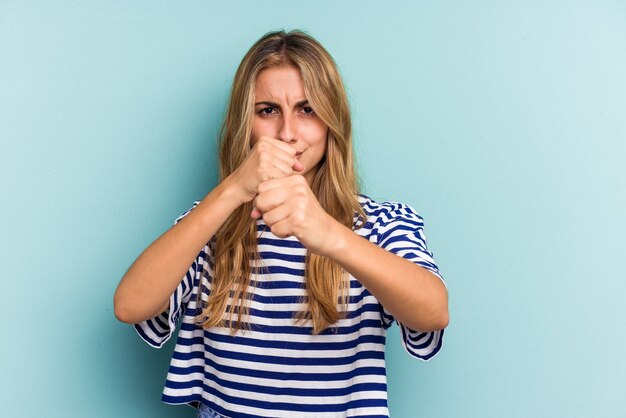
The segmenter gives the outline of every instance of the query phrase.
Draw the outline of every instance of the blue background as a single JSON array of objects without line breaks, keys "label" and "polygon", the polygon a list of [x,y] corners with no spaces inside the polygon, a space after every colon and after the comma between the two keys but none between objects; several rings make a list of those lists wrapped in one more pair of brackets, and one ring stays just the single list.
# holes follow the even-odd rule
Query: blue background
[{"label": "blue background", "polygon": [[391,332],[387,347],[390,408],[393,417],[626,417],[626,302],[624,239],[626,231],[626,4],[618,1],[310,2],[93,1],[4,1],[0,3],[0,186],[2,274],[1,415],[8,417],[193,417],[192,408],[161,404],[160,397],[175,339],[159,351],[142,342],[130,325],[118,322],[113,315],[113,294],[121,277],[140,252],[171,226],[174,219],[217,184],[216,136],[236,66],[252,43],[269,30],[301,28],[315,36],[334,56],[345,79],[353,109],[356,152],[367,195],[379,200],[396,200],[412,205],[424,218],[429,246],[449,287],[451,319],[440,354],[426,364],[410,358],[400,346],[397,325]]}]

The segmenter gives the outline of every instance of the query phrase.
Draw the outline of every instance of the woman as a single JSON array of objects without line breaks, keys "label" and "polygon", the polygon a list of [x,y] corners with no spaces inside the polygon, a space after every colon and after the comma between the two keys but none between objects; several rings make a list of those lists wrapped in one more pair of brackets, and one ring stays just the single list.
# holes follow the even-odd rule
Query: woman
[{"label": "woman", "polygon": [[352,147],[350,111],[345,90],[333,59],[315,39],[300,31],[266,33],[245,55],[236,73],[220,139],[220,184],[174,221],[174,226],[149,246],[139,257],[121,280],[114,298],[116,318],[132,325],[146,342],[159,349],[171,336],[182,315],[182,323],[162,398],[168,404],[187,404],[198,409],[198,417],[296,417],[388,416],[384,352],[386,330],[396,320],[402,328],[402,344],[411,355],[426,362],[440,350],[444,329],[448,325],[447,289],[427,245],[421,216],[407,205],[395,202],[379,203],[359,192]]}]

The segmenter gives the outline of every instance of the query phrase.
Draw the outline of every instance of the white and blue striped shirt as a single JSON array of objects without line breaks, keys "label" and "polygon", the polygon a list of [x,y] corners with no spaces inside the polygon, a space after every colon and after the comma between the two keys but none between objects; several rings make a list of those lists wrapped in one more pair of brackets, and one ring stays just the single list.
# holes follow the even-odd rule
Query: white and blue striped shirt
[{"label": "white and blue striped shirt", "polygon": [[[169,404],[187,404],[195,408],[201,403],[228,417],[388,417],[386,371],[384,354],[386,331],[395,320],[356,278],[351,276],[349,311],[344,319],[317,335],[311,335],[311,324],[296,324],[293,313],[307,308],[300,298],[306,294],[304,283],[304,263],[307,250],[295,237],[278,238],[259,217],[258,222],[258,246],[264,270],[253,264],[254,278],[249,289],[255,293],[250,306],[251,330],[231,335],[229,328],[217,327],[204,329],[194,324],[193,318],[199,311],[196,302],[199,281],[203,271],[208,279],[204,279],[202,299],[206,301],[211,289],[213,238],[206,244],[171,297],[169,309],[160,315],[134,325],[137,332],[151,347],[160,348],[171,337],[181,316],[182,321],[161,400]],[[403,257],[431,271],[443,281],[433,257],[427,246],[422,217],[410,206],[395,202],[377,203],[367,196],[359,193],[358,198],[368,217],[365,226],[354,232],[386,250]],[[412,357],[427,361],[438,353],[442,345],[444,331],[420,332],[401,325],[402,345]],[[174,225],[190,212],[200,201],[195,201],[192,207],[175,220]]]}]

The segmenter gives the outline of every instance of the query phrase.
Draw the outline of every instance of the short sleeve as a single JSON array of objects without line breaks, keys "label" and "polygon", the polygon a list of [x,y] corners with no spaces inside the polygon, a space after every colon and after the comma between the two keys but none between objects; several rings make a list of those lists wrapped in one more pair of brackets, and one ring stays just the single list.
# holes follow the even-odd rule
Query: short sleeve
[{"label": "short sleeve", "polygon": [[[448,288],[434,259],[433,253],[428,249],[423,219],[410,205],[394,202],[385,202],[381,205],[387,209],[382,211],[377,222],[378,245],[388,251],[404,258],[428,270],[441,279],[445,287]],[[383,324],[384,328],[389,328],[395,320],[401,327],[402,345],[410,355],[423,361],[427,361],[434,357],[441,349],[443,341],[444,329],[426,332],[411,329],[398,321],[381,305]]]},{"label": "short sleeve", "polygon": [[[161,348],[171,337],[182,314],[184,314],[198,276],[201,272],[206,254],[206,247],[204,247],[198,256],[194,261],[181,281],[170,297],[169,302],[169,308],[157,316],[135,324],[134,327],[140,337],[151,346],[155,348]],[[175,219],[174,226],[201,202],[195,201],[192,207]]]}]

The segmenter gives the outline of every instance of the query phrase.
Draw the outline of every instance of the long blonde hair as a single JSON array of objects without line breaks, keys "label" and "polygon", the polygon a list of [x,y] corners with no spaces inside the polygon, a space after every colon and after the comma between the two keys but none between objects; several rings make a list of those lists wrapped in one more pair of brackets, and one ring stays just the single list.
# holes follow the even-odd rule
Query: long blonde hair
[{"label": "long blonde hair", "polygon": [[[351,229],[355,229],[353,224],[355,212],[362,221],[356,230],[364,225],[366,217],[357,197],[360,189],[353,152],[351,118],[346,91],[334,60],[318,41],[300,30],[284,31],[269,32],[259,39],[245,55],[235,74],[225,117],[221,128],[219,148],[220,183],[242,164],[251,148],[251,138],[256,78],[262,70],[270,67],[291,66],[298,68],[302,76],[305,94],[312,108],[328,127],[327,151],[313,180],[311,188],[323,209],[336,220]],[[249,303],[252,297],[250,289],[251,259],[258,260],[256,221],[250,217],[252,201],[239,206],[220,227],[211,241],[213,258],[209,261],[213,271],[212,286],[208,301],[196,318],[196,322],[206,328],[214,326],[228,326],[233,334],[239,329],[249,329]],[[308,307],[306,311],[298,312],[295,319],[301,322],[311,320],[315,335],[345,317],[349,301],[349,275],[341,266],[324,256],[307,252],[305,263],[305,282]],[[206,277],[206,268],[198,288]]]}]

